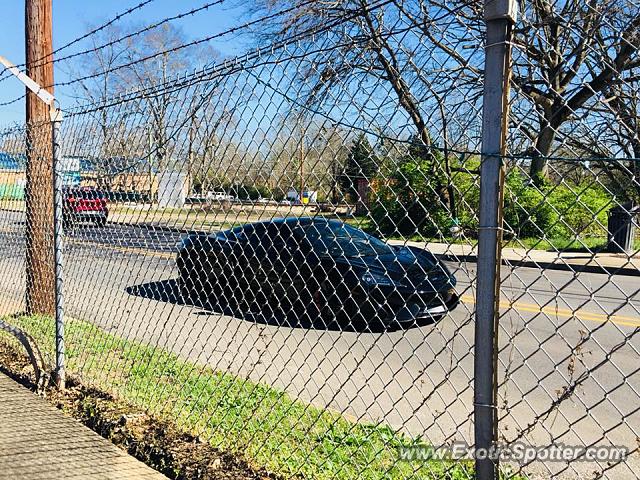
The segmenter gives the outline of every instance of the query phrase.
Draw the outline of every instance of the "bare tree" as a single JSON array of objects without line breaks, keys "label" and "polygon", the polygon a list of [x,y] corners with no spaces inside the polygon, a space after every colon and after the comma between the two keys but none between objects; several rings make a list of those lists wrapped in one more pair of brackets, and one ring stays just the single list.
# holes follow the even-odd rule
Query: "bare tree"
[{"label": "bare tree", "polygon": [[[372,11],[364,0],[337,0],[333,2],[307,2],[292,0],[286,5],[299,7],[268,34],[283,37],[342,19],[351,18],[348,22],[334,29],[329,37],[338,46],[330,52],[322,51],[307,70],[301,70],[298,79],[309,84],[309,101],[317,103],[328,98],[327,93],[333,88],[363,82],[367,78],[386,86],[396,98],[396,105],[408,116],[423,144],[430,145],[430,133],[437,142],[445,142],[441,134],[443,125],[433,120],[441,104],[446,102],[449,125],[463,124],[469,116],[478,117],[483,61],[480,50],[483,40],[482,2],[478,0],[418,0],[414,2],[396,1]],[[564,140],[576,126],[574,120],[589,115],[623,73],[637,66],[640,43],[640,15],[638,3],[632,0],[536,0],[521,3],[522,19],[513,31],[515,39],[513,84],[519,95],[513,106],[517,133],[512,139],[532,156],[530,171],[532,178],[543,180],[548,176],[547,158],[557,146],[557,140]],[[257,0],[261,8],[273,7],[271,0]]]},{"label": "bare tree", "polygon": [[[122,27],[110,27],[91,37],[93,50],[90,54],[82,56],[73,68],[89,73],[92,77],[80,83],[75,96],[83,103],[107,104],[117,96],[134,92],[134,100],[127,102],[126,108],[98,108],[91,112],[100,130],[101,143],[95,163],[105,181],[116,171],[136,167],[127,163],[140,163],[143,157],[148,157],[149,137],[157,169],[173,168],[168,157],[170,151],[177,148],[176,142],[184,142],[179,132],[185,128],[193,130],[198,128],[205,120],[210,110],[200,112],[216,87],[210,83],[201,82],[191,89],[185,86],[179,89],[172,88],[178,75],[212,61],[217,57],[217,53],[208,45],[183,47],[189,41],[183,31],[171,24],[166,24],[135,34],[144,28],[132,24]],[[137,139],[146,139],[137,144],[147,145],[146,149],[132,148],[122,144],[133,136]],[[191,108],[180,115],[170,109],[187,103]],[[131,125],[135,125],[136,132],[131,132]]]},{"label": "bare tree", "polygon": [[[124,90],[117,72],[112,71],[126,56],[126,46],[117,41],[124,33],[122,29],[116,26],[112,26],[90,37],[91,54],[81,56],[73,63],[68,66],[72,72],[83,72],[80,76],[89,77],[77,83],[77,90],[74,96],[79,103],[85,104],[103,105]],[[132,165],[127,160],[131,156],[122,149],[122,143],[130,133],[123,131],[125,122],[122,115],[107,108],[91,109],[88,115],[94,119],[89,132],[76,132],[75,141],[78,153],[94,151],[94,154],[86,155],[93,165],[99,187],[109,189],[114,179],[117,175],[130,169]]]},{"label": "bare tree", "polygon": [[[295,0],[286,3],[296,9],[283,21],[261,35],[279,39],[321,29],[334,24],[330,31],[302,40],[306,60],[291,73],[299,83],[306,107],[329,111],[349,94],[352,107],[344,121],[369,131],[384,127],[394,129],[405,138],[418,138],[427,147],[449,145],[452,139],[448,134],[456,131],[461,135],[454,142],[467,148],[477,144],[479,129],[469,126],[469,119],[478,119],[479,97],[478,84],[470,81],[465,68],[450,76],[443,65],[451,62],[448,53],[439,52],[436,60],[430,55],[434,48],[433,42],[422,30],[427,31],[443,45],[451,45],[451,52],[456,52],[455,36],[474,48],[469,51],[478,51],[479,43],[473,46],[474,36],[465,37],[467,29],[456,17],[448,18],[448,12],[434,12],[433,22],[447,22],[447,29],[425,25],[424,20],[429,13],[422,10],[423,3],[395,3],[376,9],[364,0],[341,0],[333,2],[306,2]],[[436,165],[443,170],[445,184],[439,186],[441,197],[451,212],[456,211],[450,169],[445,165]],[[257,0],[259,10],[273,8],[272,2]],[[481,71],[467,64],[475,79]],[[447,117],[442,120],[443,100],[446,104]]]},{"label": "bare tree", "polygon": [[[150,30],[141,35],[126,39],[126,62],[132,64],[121,71],[119,75],[123,86],[127,89],[144,87],[148,93],[143,94],[142,113],[149,116],[149,125],[152,135],[157,165],[158,169],[173,168],[167,156],[169,147],[168,128],[177,126],[175,120],[179,117],[170,113],[170,108],[182,101],[180,94],[184,91],[169,88],[178,75],[213,61],[219,54],[209,46],[194,46],[183,48],[188,42],[185,33],[179,28],[169,23]],[[200,87],[198,91],[201,103],[206,102],[206,96],[211,94],[211,88]],[[195,115],[197,110],[190,98],[186,100],[193,105],[188,113]],[[170,120],[173,124],[169,125]]]},{"label": "bare tree", "polygon": [[552,152],[555,138],[571,135],[571,124],[563,131],[563,127],[577,117],[582,117],[582,123],[597,108],[624,73],[638,64],[637,52],[640,47],[640,13],[637,5],[626,0],[590,1],[569,0],[562,2],[554,2],[550,0],[537,0],[533,2],[527,2],[524,13],[527,19],[523,27],[516,30],[516,51],[513,80],[516,87],[532,101],[537,114],[537,120],[532,138],[532,150],[531,175],[534,179],[548,176],[546,157]]}]

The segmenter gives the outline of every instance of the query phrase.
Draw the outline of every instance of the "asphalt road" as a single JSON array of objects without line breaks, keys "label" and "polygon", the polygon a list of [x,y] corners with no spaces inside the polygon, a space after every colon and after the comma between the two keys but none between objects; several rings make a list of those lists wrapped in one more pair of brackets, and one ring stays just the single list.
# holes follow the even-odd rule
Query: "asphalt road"
[{"label": "asphalt road", "polygon": [[[457,440],[472,441],[473,311],[475,264],[450,264],[458,280],[463,303],[439,323],[399,331],[378,333],[345,331],[304,324],[292,326],[256,311],[232,315],[225,308],[189,304],[177,292],[174,251],[181,234],[133,226],[108,225],[104,230],[82,225],[68,234],[65,256],[65,301],[68,315],[95,323],[107,331],[167,348],[188,359],[280,388],[301,399],[364,421],[381,421],[412,434],[422,435],[435,444]],[[640,326],[640,283],[636,277],[503,267],[503,283],[499,342],[500,416],[501,436],[541,445],[550,443],[620,445],[636,448],[640,430],[639,395],[640,387],[638,330]],[[24,293],[24,222],[21,213],[0,211],[0,296],[0,314],[20,309]],[[593,464],[533,465],[532,470],[542,475],[564,469],[569,479],[593,470]],[[616,478],[634,478],[637,458],[615,469]]]}]

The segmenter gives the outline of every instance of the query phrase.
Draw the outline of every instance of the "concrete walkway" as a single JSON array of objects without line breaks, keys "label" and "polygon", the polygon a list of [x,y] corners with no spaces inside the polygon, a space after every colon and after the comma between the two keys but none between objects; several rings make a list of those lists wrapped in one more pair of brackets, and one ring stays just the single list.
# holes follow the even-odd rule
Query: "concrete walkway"
[{"label": "concrete walkway", "polygon": [[[502,260],[504,265],[522,267],[539,268],[559,270],[577,271],[623,275],[640,276],[640,252],[635,252],[631,255],[624,254],[577,252],[556,252],[532,249],[504,247],[502,251]],[[410,241],[406,244],[426,248],[436,255],[445,257],[453,261],[475,262],[477,258],[477,245],[436,243],[437,242],[418,242]],[[404,244],[405,242],[390,239],[390,244]]]},{"label": "concrete walkway", "polygon": [[123,480],[143,479],[148,480],[166,480],[166,477],[148,467],[70,417],[66,416],[46,401],[18,384],[0,372],[0,479],[28,479],[33,480],[54,479]]}]

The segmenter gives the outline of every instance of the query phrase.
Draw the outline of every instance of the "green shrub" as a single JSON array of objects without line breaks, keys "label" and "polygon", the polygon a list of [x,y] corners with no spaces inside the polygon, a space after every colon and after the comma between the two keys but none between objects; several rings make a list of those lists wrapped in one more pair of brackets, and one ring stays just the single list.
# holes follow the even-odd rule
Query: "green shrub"
[{"label": "green shrub", "polygon": [[564,181],[557,185],[546,184],[536,188],[518,169],[512,169],[507,176],[505,184],[505,193],[504,216],[507,230],[519,238],[554,238],[593,237],[606,236],[607,212],[613,201],[612,196],[602,187],[588,183],[575,184]]},{"label": "green shrub", "polygon": [[603,188],[597,185],[583,183],[571,185],[564,183],[550,190],[549,200],[558,212],[558,223],[551,228],[551,238],[567,238],[575,236],[586,237],[593,237],[606,236],[607,232],[608,210],[613,206],[614,198]]},{"label": "green shrub", "polygon": [[411,146],[407,154],[397,160],[387,160],[379,176],[375,181],[371,213],[372,224],[379,234],[411,236],[418,234],[426,236],[441,236],[446,225],[451,223],[447,202],[446,182],[441,168],[442,156],[438,151],[428,151],[427,147],[417,144]]},{"label": "green shrub", "polygon": [[[406,155],[395,161],[387,160],[379,176],[373,183],[371,222],[378,234],[411,236],[420,235],[429,238],[440,238],[449,236],[449,229],[454,221],[448,197],[448,182],[444,171],[442,154],[438,151],[429,152],[425,147],[411,146]],[[518,168],[510,168],[505,179],[504,218],[507,237],[559,239],[606,237],[607,213],[615,198],[602,187],[588,182],[572,183],[565,180],[556,185],[548,184],[537,186]],[[479,159],[472,159],[462,162],[452,159],[452,167],[456,167],[450,181],[454,193],[455,215],[458,224],[470,235],[477,231],[480,200],[480,177],[474,173],[479,167]],[[462,167],[468,171],[460,171]]]},{"label": "green shrub", "polygon": [[504,221],[507,232],[511,232],[518,237],[541,237],[543,234],[556,219],[551,205],[545,202],[544,193],[527,182],[519,170],[513,168],[507,175],[505,180],[504,203]]}]

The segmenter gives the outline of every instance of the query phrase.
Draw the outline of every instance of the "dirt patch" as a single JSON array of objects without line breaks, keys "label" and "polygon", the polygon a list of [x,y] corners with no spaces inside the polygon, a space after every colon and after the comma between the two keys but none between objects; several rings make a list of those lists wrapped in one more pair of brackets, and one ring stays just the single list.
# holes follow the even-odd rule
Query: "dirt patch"
[{"label": "dirt patch", "polygon": [[[199,438],[177,428],[168,421],[156,417],[103,391],[83,385],[73,378],[69,378],[66,391],[61,392],[48,386],[41,394],[54,405],[141,461],[172,479],[185,480],[278,479],[274,475],[264,470],[254,469],[240,456],[222,452]],[[0,370],[28,388],[34,389],[34,373],[27,357],[13,345],[0,340]]]}]

